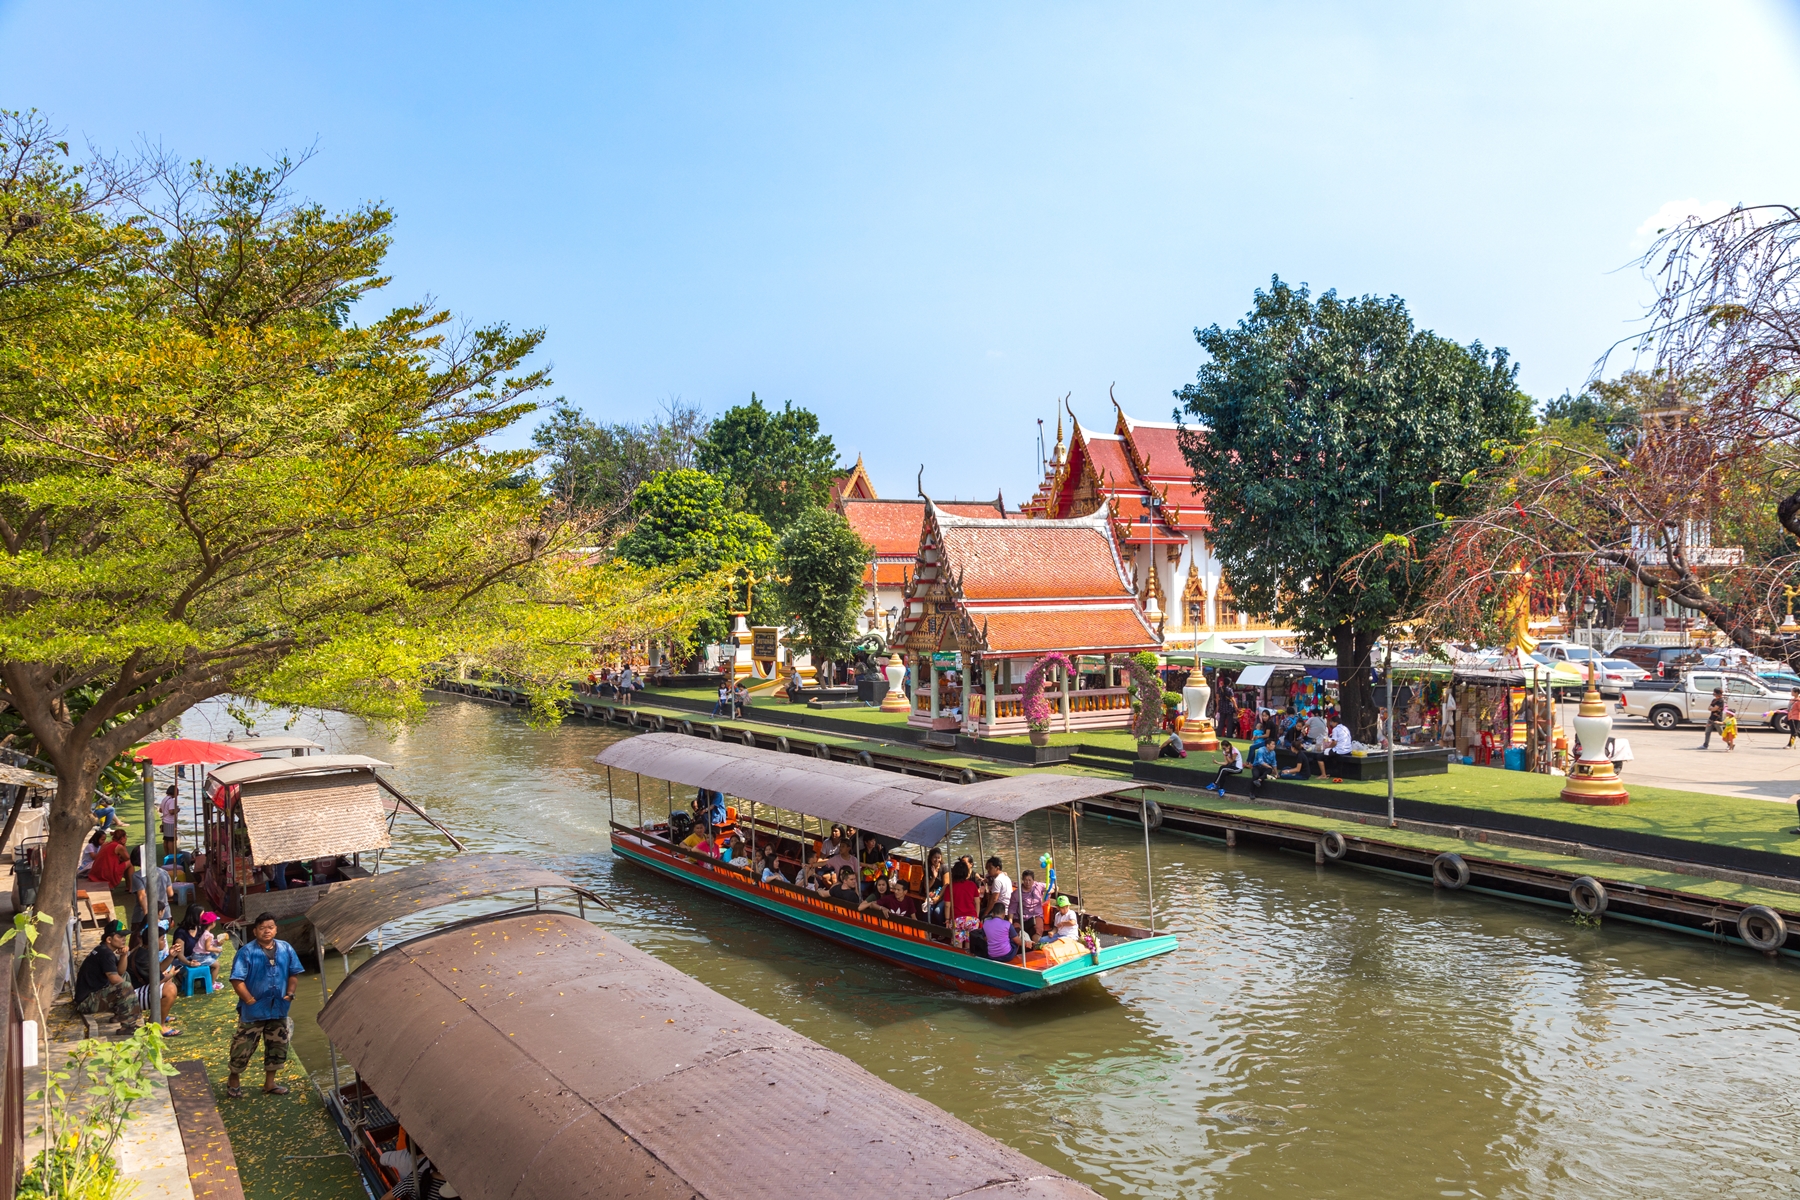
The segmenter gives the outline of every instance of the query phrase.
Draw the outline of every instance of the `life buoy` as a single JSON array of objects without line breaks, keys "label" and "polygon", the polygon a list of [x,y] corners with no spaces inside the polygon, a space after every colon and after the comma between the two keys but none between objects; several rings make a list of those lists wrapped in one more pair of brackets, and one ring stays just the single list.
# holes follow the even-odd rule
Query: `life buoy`
[{"label": "life buoy", "polygon": [[1774,953],[1784,944],[1787,934],[1785,922],[1780,913],[1764,905],[1753,905],[1746,908],[1740,913],[1737,923],[1738,935],[1750,948],[1766,953]]},{"label": "life buoy", "polygon": [[959,778],[959,782],[964,785],[974,784],[977,780],[977,775],[973,768],[964,768],[960,773]]},{"label": "life buoy", "polygon": [[684,735],[693,736],[695,728],[691,720],[683,719],[678,728],[680,733]]},{"label": "life buoy", "polygon": [[1163,822],[1163,814],[1159,804],[1154,800],[1146,796],[1143,801],[1144,820],[1150,830],[1154,830],[1160,828]]},{"label": "life buoy", "polygon": [[1450,890],[1460,889],[1468,883],[1470,878],[1470,870],[1466,862],[1460,855],[1453,852],[1446,852],[1437,856],[1433,863],[1432,874],[1435,885]]},{"label": "life buoy", "polygon": [[1319,845],[1322,853],[1326,859],[1337,861],[1343,859],[1347,853],[1348,846],[1347,841],[1341,833],[1336,831],[1328,831],[1320,839]]},{"label": "life buoy", "polygon": [[714,741],[719,741],[723,740],[724,732],[721,726],[717,724],[710,725],[709,734]]},{"label": "life buoy", "polygon": [[788,738],[785,735],[781,735],[776,738],[776,749],[781,753],[785,754],[790,752],[791,746]]},{"label": "life buoy", "polygon": [[743,730],[739,738],[745,746],[751,748],[755,748],[757,744],[754,732],[749,730]]},{"label": "life buoy", "polygon": [[872,753],[864,749],[857,754],[857,762],[864,767],[874,767],[874,761]]},{"label": "life buoy", "polygon": [[1603,884],[1592,877],[1584,876],[1575,880],[1570,887],[1570,901],[1575,910],[1583,916],[1598,917],[1606,911],[1608,904],[1608,894]]}]

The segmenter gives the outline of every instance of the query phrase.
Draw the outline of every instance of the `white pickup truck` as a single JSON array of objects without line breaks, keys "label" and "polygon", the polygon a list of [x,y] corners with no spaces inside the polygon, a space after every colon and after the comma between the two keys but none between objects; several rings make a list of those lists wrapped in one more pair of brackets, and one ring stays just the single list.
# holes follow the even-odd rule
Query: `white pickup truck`
[{"label": "white pickup truck", "polygon": [[1628,715],[1644,717],[1656,728],[1668,730],[1688,721],[1705,725],[1714,689],[1724,688],[1727,707],[1734,711],[1741,727],[1765,722],[1778,732],[1786,732],[1786,711],[1792,695],[1774,691],[1750,675],[1735,672],[1703,669],[1684,673],[1677,681],[1662,681],[1646,678],[1621,692],[1618,710]]}]

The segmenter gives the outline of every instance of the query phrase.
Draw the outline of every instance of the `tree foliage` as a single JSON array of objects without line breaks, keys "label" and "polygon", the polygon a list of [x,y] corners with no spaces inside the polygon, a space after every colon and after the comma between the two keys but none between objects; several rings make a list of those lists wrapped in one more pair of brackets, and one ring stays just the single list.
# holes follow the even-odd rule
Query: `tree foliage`
[{"label": "tree foliage", "polygon": [[[1374,642],[1409,608],[1425,577],[1416,560],[1398,554],[1371,568],[1361,556],[1393,537],[1409,537],[1459,503],[1465,475],[1490,461],[1491,448],[1516,437],[1529,410],[1504,351],[1462,346],[1415,326],[1399,297],[1341,299],[1332,291],[1315,298],[1276,279],[1237,327],[1195,330],[1210,360],[1177,396],[1194,425],[1181,433],[1184,454],[1211,498],[1212,547],[1224,564],[1239,603],[1271,614],[1337,654],[1345,719],[1358,736],[1370,737],[1374,719],[1367,667]],[[1364,567],[1352,580],[1343,571],[1354,560]]]},{"label": "tree foliage", "polygon": [[697,451],[698,468],[716,475],[726,484],[735,505],[758,516],[777,534],[802,513],[828,502],[832,480],[837,471],[837,451],[830,436],[821,433],[817,415],[788,401],[779,412],[767,408],[753,392],[750,403],[732,408],[713,422]]},{"label": "tree foliage", "polygon": [[435,663],[495,655],[522,638],[534,642],[530,678],[548,685],[617,635],[617,605],[566,602],[565,553],[586,531],[556,519],[537,489],[515,486],[534,455],[486,448],[486,439],[529,412],[547,374],[527,365],[543,335],[498,325],[457,331],[446,314],[407,304],[359,323],[350,314],[380,286],[392,214],[377,204],[338,214],[291,197],[292,162],[254,170],[150,160],[127,171],[101,163],[104,186],[92,189],[37,117],[0,116],[0,211],[8,222],[0,263],[0,696],[58,772],[42,887],[47,912],[66,920],[93,786],[107,763],[197,702],[223,695],[402,719],[421,710],[420,687]]},{"label": "tree foliage", "polygon": [[691,582],[724,574],[739,581],[718,594],[710,613],[695,625],[693,635],[703,642],[721,642],[729,630],[733,600],[742,603],[745,579],[751,577],[752,621],[768,620],[774,611],[771,589],[758,587],[770,575],[774,560],[775,537],[760,517],[732,509],[721,480],[697,469],[675,469],[653,476],[638,487],[630,504],[635,524],[616,546],[619,559],[644,567],[668,569],[676,581]]},{"label": "tree foliage", "polygon": [[599,424],[561,403],[533,433],[533,444],[544,454],[540,471],[554,499],[589,517],[603,531],[613,531],[627,519],[632,497],[641,483],[662,471],[694,467],[700,442],[711,424],[697,407],[671,399],[656,419],[639,424]]},{"label": "tree foliage", "polygon": [[873,560],[873,548],[862,540],[841,514],[828,508],[816,508],[795,518],[781,536],[776,553],[780,606],[798,633],[790,636],[790,644],[804,645],[815,663],[846,658],[857,635],[856,624],[865,596],[863,583],[865,567]]}]

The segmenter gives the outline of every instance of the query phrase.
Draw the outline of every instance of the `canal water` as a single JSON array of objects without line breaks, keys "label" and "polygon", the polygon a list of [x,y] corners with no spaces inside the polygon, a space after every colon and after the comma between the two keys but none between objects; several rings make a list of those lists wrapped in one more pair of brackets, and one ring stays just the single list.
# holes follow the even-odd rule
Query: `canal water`
[{"label": "canal water", "polygon": [[[393,763],[396,783],[475,848],[528,854],[609,898],[617,910],[597,918],[645,950],[1109,1196],[1298,1197],[1760,1197],[1800,1190],[1800,1007],[1795,968],[1683,936],[1574,924],[1560,911],[1458,894],[1266,851],[1234,849],[1158,833],[1152,840],[1157,928],[1180,936],[1181,950],[1055,998],[1011,1007],[972,1001],[664,880],[609,854],[607,776],[590,759],[625,733],[576,721],[552,731],[531,730],[514,711],[452,700],[392,739],[341,715],[303,716],[293,728],[337,752],[364,752]],[[1082,880],[1092,909],[1140,923],[1146,911],[1143,831],[1094,821],[1083,831]],[[418,822],[401,819],[388,865],[440,856],[444,843]],[[185,735],[222,738],[231,721],[211,705],[188,716]],[[635,820],[638,780],[615,776],[620,820]],[[303,1020],[297,1044],[311,1067],[322,1063],[316,1028]],[[661,783],[642,781],[645,812],[667,806]],[[1047,831],[1027,828],[1026,862],[1046,850]],[[1005,827],[988,827],[989,850]]]}]

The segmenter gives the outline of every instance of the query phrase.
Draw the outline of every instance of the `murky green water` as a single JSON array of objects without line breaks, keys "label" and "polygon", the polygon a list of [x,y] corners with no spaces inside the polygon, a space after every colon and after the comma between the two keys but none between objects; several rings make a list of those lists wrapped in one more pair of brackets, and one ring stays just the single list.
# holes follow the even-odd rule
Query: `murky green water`
[{"label": "murky green water", "polygon": [[[533,732],[511,711],[452,701],[394,741],[335,715],[295,727],[334,750],[369,753],[395,764],[393,779],[476,848],[528,853],[610,898],[619,910],[599,918],[634,942],[734,999],[787,1024],[1110,1196],[1475,1197],[1759,1197],[1799,1190],[1800,1001],[1794,968],[1676,935],[1570,925],[1562,913],[1430,889],[1277,854],[1156,837],[1157,925],[1181,936],[1182,950],[1066,996],[1014,1007],[973,1002],[614,860],[607,849],[605,773],[590,758],[621,733],[580,723]],[[1145,910],[1142,831],[1096,823],[1084,833],[1083,875],[1092,908],[1136,920]],[[390,864],[438,856],[443,844],[418,823],[401,823]],[[188,718],[189,736],[223,735],[223,713],[203,708]],[[635,817],[635,778],[617,778],[621,820]],[[645,781],[646,810],[664,804],[661,785]]]}]

